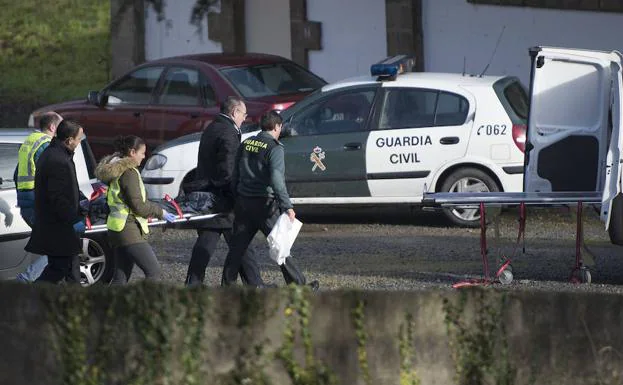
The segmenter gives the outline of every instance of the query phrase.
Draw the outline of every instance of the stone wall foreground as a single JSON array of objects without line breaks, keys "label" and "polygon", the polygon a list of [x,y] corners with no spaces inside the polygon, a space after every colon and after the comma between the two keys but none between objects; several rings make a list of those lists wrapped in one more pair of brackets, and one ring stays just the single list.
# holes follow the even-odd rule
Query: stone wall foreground
[{"label": "stone wall foreground", "polygon": [[297,287],[261,290],[199,288],[191,289],[144,283],[123,288],[34,286],[3,282],[0,286],[0,384],[64,384],[349,384],[621,384],[623,369],[623,326],[621,315],[623,296],[588,293],[512,292],[478,288],[458,291],[419,291],[415,292],[343,291],[313,293]]}]

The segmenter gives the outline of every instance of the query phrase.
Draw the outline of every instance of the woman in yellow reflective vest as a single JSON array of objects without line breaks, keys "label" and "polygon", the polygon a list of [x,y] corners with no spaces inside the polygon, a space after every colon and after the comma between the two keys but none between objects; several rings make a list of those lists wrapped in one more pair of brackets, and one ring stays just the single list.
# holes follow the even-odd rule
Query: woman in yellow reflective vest
[{"label": "woman in yellow reflective vest", "polygon": [[96,177],[108,185],[107,196],[107,201],[110,211],[107,219],[108,239],[115,257],[115,271],[112,284],[126,284],[130,278],[131,273],[135,264],[139,266],[145,274],[146,279],[158,280],[162,270],[153,250],[147,241],[148,229],[147,218],[152,217],[172,222],[176,216],[164,210],[157,204],[146,199],[146,193],[138,167],[145,157],[146,143],[138,136],[130,135],[115,139],[115,153],[103,158],[96,168]]}]

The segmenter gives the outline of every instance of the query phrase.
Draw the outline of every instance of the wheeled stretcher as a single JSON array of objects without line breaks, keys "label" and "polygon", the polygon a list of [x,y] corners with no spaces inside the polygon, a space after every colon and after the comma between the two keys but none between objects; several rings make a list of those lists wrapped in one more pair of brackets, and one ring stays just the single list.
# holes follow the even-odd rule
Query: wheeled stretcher
[{"label": "wheeled stretcher", "polygon": [[500,206],[519,205],[519,223],[518,234],[514,249],[510,257],[502,257],[500,265],[495,272],[495,279],[504,284],[510,284],[513,278],[511,261],[517,251],[521,240],[524,239],[526,219],[526,205],[546,207],[569,205],[577,205],[576,246],[575,264],[572,270],[570,278],[571,282],[590,283],[591,279],[590,272],[583,262],[582,255],[582,250],[584,246],[582,220],[583,206],[587,204],[602,204],[602,192],[476,192],[474,193],[424,193],[423,206],[457,207],[468,208],[477,208],[480,213],[480,248],[483,266],[483,279],[467,281],[456,283],[453,287],[487,284],[495,282],[490,276],[488,262],[486,206]]},{"label": "wheeled stretcher", "polygon": [[[170,223],[164,220],[159,220],[151,218],[148,219],[148,227],[156,227],[167,226],[176,227],[176,225],[191,224],[195,222],[203,221],[222,216],[226,214],[216,213],[194,214],[183,213],[178,203],[173,199],[167,195],[163,198],[172,205],[176,211],[177,218],[174,222]],[[91,225],[87,217],[85,234],[99,233],[107,231],[107,227],[106,224]],[[95,197],[100,196],[97,193]]]}]

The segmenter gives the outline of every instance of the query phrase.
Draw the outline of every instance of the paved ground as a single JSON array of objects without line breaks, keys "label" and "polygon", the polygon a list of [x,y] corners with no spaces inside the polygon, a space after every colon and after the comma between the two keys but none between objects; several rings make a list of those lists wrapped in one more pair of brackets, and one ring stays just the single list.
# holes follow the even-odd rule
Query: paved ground
[{"label": "paved ground", "polygon": [[[319,279],[322,289],[353,288],[401,290],[413,290],[431,288],[451,289],[452,284],[467,278],[477,278],[483,276],[479,245],[480,230],[449,227],[439,215],[398,209],[389,212],[378,210],[344,210],[337,213],[322,213],[317,210],[298,212],[304,225],[292,251],[296,262],[310,279]],[[590,252],[582,251],[587,263],[592,263],[591,253],[595,256],[592,268],[593,285],[578,285],[567,283],[575,256],[575,213],[566,209],[543,209],[533,208],[528,211],[525,254],[519,249],[513,264],[515,279],[511,285],[495,287],[507,289],[597,291],[623,293],[623,249],[609,243],[607,235],[595,212],[591,210],[585,211],[585,239]],[[181,285],[184,279],[195,235],[193,230],[168,230],[163,233],[156,228],[150,240],[163,265],[164,280]],[[517,210],[509,209],[498,216],[498,225],[491,223],[488,230],[490,265],[495,266],[501,255],[511,255],[517,234]],[[264,237],[258,234],[253,245],[260,251],[263,273],[266,281],[283,285],[283,280],[276,265],[268,259]],[[226,243],[221,240],[215,260],[210,261],[205,284],[212,286],[219,285],[222,265],[227,251]],[[137,270],[133,278],[138,279],[142,276]]]}]

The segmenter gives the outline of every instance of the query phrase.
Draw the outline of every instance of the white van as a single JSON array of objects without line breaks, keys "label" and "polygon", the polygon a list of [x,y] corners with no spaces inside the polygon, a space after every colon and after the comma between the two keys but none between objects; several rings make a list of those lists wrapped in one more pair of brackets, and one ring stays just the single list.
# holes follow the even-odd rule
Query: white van
[{"label": "white van", "polygon": [[621,94],[623,89],[622,76],[623,55],[615,50],[610,52],[546,47],[535,47],[530,49],[532,64],[530,92],[530,107],[525,151],[524,192],[602,192],[601,218],[611,232],[619,232],[623,230],[609,228],[611,224],[619,227],[623,221],[611,221],[611,203],[616,194],[621,191],[621,182],[623,138],[620,134],[622,105]]}]

